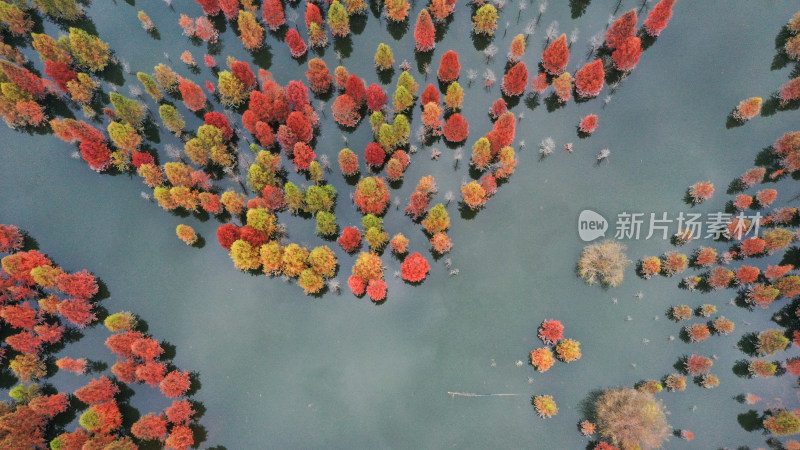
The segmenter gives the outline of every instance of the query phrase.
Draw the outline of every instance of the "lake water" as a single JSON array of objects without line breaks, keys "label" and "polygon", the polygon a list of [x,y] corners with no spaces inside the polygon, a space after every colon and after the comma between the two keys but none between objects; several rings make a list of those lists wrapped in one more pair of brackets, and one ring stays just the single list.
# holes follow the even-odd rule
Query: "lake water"
[{"label": "lake water", "polygon": [[[792,66],[772,71],[775,35],[798,8],[796,1],[678,1],[670,24],[604,108],[601,98],[548,112],[544,102],[532,109],[523,101],[511,110],[524,113],[516,138],[526,142],[516,173],[475,217],[464,221],[451,203],[453,251],[448,255],[461,274],[451,278],[440,259],[423,285],[415,288],[391,276],[401,263],[388,253],[383,256],[389,289],[388,300],[379,306],[344,291],[312,299],[283,281],[239,273],[214,238],[218,222],[176,217],[139,197],[144,187],[136,177],[96,175],[82,161],[68,158],[74,148],[50,136],[33,136],[1,128],[0,179],[2,222],[16,224],[36,238],[41,248],[68,270],[90,269],[107,284],[112,296],[101,303],[108,311],[130,310],[145,319],[153,336],[177,346],[176,366],[200,373],[201,388],[195,398],[207,408],[200,422],[208,432],[202,447],[220,445],[230,448],[444,448],[584,448],[588,441],[577,432],[581,402],[593,391],[665,376],[684,354],[719,355],[712,369],[722,386],[710,391],[691,383],[685,392],[662,393],[672,427],[695,432],[694,448],[766,446],[762,430],[748,431],[739,423],[750,408],[733,398],[748,391],[792,409],[800,407],[792,376],[760,380],[737,377],[731,367],[746,355],[734,347],[744,333],[771,328],[770,315],[782,305],[752,312],[727,304],[736,292],[693,293],[677,288],[678,278],[640,280],[630,268],[621,287],[607,290],[583,283],[573,271],[583,245],[576,232],[578,212],[588,207],[611,218],[619,212],[688,212],[682,198],[688,185],[710,179],[717,187],[716,197],[696,211],[709,212],[723,209],[727,183],[753,165],[755,154],[798,123],[797,111],[782,111],[727,130],[725,117],[740,100],[753,96],[767,97],[787,80]],[[177,57],[188,48],[199,62],[206,50],[180,36],[177,9],[198,17],[199,5],[183,0],[172,11],[161,1],[94,2],[89,11],[98,33],[134,71],[149,71],[169,53],[174,69],[198,82],[214,79],[206,68],[192,76]],[[460,2],[448,32],[433,51],[431,83],[441,54],[450,48],[460,52],[466,114],[471,129],[468,145],[492,127],[485,112],[499,94],[499,82],[488,92],[479,80],[467,89],[464,70],[488,66],[469,38],[469,8]],[[409,59],[422,89],[426,83],[413,53],[413,20],[425,2],[414,4],[410,28],[398,41],[370,11],[365,28],[341,49],[345,66],[369,83],[379,81],[371,60],[379,41],[392,45],[397,62]],[[532,68],[539,59],[547,25],[557,19],[561,31],[581,30],[568,69],[573,72],[585,62],[587,39],[604,28],[618,1],[592,1],[581,16],[572,20],[568,2],[551,2],[523,59]],[[692,345],[676,339],[682,326],[666,319],[665,310],[677,303],[718,305],[719,313],[737,322],[736,333]],[[539,374],[527,363],[528,352],[540,345],[535,330],[548,317],[563,321],[567,336],[582,342],[583,359]],[[436,202],[449,190],[457,191],[467,171],[466,159],[454,170],[451,150],[439,142],[443,155],[434,162],[427,147],[415,154],[401,189],[391,192],[405,203],[421,175],[434,174],[440,189]],[[268,35],[269,57],[254,58],[245,52],[229,26],[221,36],[220,66],[228,54],[270,70],[280,84],[304,78],[305,66],[290,59],[285,44]],[[494,43],[500,50],[490,66],[500,78],[510,41],[537,12],[531,3],[517,22],[517,2],[510,2],[502,13]],[[393,207],[384,220],[390,236],[400,230],[410,238],[412,252],[428,248],[420,228]],[[109,361],[111,356],[101,344],[106,331],[95,328],[62,353]],[[360,224],[360,216],[347,199],[349,188],[336,170],[327,177],[340,193],[336,211],[340,226]],[[292,239],[313,247],[323,242],[313,234],[314,223],[282,214]],[[339,128],[325,119],[316,152],[334,157],[344,145]],[[626,241],[632,260],[673,249],[666,240]],[[163,408],[167,401],[150,389],[138,387],[131,403],[143,413]],[[561,409],[556,417],[544,421],[534,414],[531,395],[552,394]],[[173,235],[178,223],[190,224],[208,241],[204,249],[187,247]],[[593,137],[579,140],[574,131],[581,116],[597,112],[600,125]],[[371,136],[367,122],[349,136],[349,147],[360,154]],[[160,41],[147,36],[135,18],[141,8],[150,15],[160,32]],[[450,398],[447,391],[520,394],[509,398]],[[536,146],[549,135],[557,144],[556,153],[540,161]],[[79,387],[77,377],[58,374],[51,381],[65,392]],[[796,188],[787,179],[777,184],[780,204],[786,204]],[[353,262],[336,245],[343,285]],[[595,155],[606,146],[613,152],[609,161],[595,165]],[[332,70],[338,64],[332,44],[322,56]],[[164,159],[163,144],[179,142],[162,131],[157,148]],[[685,448],[686,442],[673,437],[666,448]],[[623,0],[619,14],[641,4]],[[569,141],[576,143],[573,155],[559,149]],[[397,76],[384,88],[392,94]],[[795,348],[780,357],[798,355]]]}]

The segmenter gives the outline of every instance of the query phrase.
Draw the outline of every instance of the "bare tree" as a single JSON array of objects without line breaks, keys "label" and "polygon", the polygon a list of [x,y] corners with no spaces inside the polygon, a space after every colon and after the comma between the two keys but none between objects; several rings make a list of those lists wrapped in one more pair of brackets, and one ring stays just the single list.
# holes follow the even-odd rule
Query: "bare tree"
[{"label": "bare tree", "polygon": [[539,152],[542,157],[548,156],[548,155],[552,154],[555,147],[554,141],[552,137],[546,137],[540,144],[540,150]]},{"label": "bare tree", "polygon": [[489,87],[493,85],[496,81],[496,77],[494,73],[491,69],[487,68],[484,73],[484,77],[485,87]]},{"label": "bare tree", "polygon": [[478,74],[477,70],[473,69],[468,69],[467,72],[468,83],[468,87],[471,87],[472,83],[476,79]]},{"label": "bare tree", "polygon": [[412,67],[410,63],[406,60],[404,59],[402,63],[399,66],[399,68],[403,71],[410,71]]},{"label": "bare tree", "polygon": [[168,156],[172,159],[178,160],[181,159],[181,153],[180,149],[175,146],[171,144],[166,144],[165,147],[166,152]]},{"label": "bare tree", "polygon": [[556,38],[558,34],[558,29],[559,25],[558,21],[554,20],[549,24],[547,29],[546,32],[546,40],[549,45],[549,42]]},{"label": "bare tree", "polygon": [[578,41],[579,36],[579,32],[580,32],[578,28],[574,28],[570,33],[569,38],[569,47],[571,48],[572,45]]},{"label": "bare tree", "polygon": [[526,39],[533,35],[535,33],[537,25],[537,20],[535,19],[531,19],[526,25],[524,30],[524,34],[526,38]]},{"label": "bare tree", "polygon": [[596,159],[599,162],[610,157],[611,151],[607,148],[601,150],[598,154]]},{"label": "bare tree", "polygon": [[446,202],[445,206],[448,206],[455,198],[453,191],[447,191],[444,196]]},{"label": "bare tree", "polygon": [[423,66],[423,70],[425,77],[426,82],[431,71],[431,67],[430,63],[425,63]]},{"label": "bare tree", "polygon": [[498,47],[493,44],[490,44],[483,52],[487,60],[487,63],[496,55],[498,51]]},{"label": "bare tree", "polygon": [[526,10],[527,6],[526,0],[520,0],[518,4],[518,11],[517,22],[519,22],[522,12]]},{"label": "bare tree", "polygon": [[143,191],[140,192],[140,197],[145,200],[150,201],[152,201],[152,197],[150,193]]},{"label": "bare tree", "polygon": [[331,164],[328,155],[324,154],[323,153],[320,157],[320,163],[324,170],[331,172]]}]

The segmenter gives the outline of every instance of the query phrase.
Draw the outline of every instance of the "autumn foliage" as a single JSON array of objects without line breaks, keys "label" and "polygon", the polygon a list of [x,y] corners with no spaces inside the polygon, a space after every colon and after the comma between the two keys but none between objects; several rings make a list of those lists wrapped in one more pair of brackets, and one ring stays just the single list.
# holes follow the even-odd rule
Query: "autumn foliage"
[{"label": "autumn foliage", "polygon": [[675,0],[662,0],[653,7],[643,25],[645,32],[651,36],[659,36],[662,31],[666,28],[668,23],[672,16]]},{"label": "autumn foliage", "polygon": [[409,282],[415,283],[423,281],[426,277],[430,268],[428,261],[419,253],[415,252],[405,258],[401,266],[401,273],[403,279]]},{"label": "autumn foliage", "polygon": [[597,97],[604,86],[605,80],[605,75],[603,67],[603,63],[601,59],[597,59],[588,63],[576,72],[575,79],[575,85],[576,91],[581,97],[588,98]]},{"label": "autumn foliage", "polygon": [[562,34],[546,48],[542,55],[542,66],[547,73],[554,76],[560,75],[565,69],[569,60],[569,50],[566,35]]}]

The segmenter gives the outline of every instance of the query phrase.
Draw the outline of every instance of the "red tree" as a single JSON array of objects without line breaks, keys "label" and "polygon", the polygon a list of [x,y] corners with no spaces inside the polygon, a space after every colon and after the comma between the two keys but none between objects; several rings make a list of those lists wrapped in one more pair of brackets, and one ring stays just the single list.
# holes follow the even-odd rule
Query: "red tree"
[{"label": "red tree", "polygon": [[255,229],[248,225],[244,225],[246,226],[240,228],[240,239],[244,240],[251,244],[254,247],[259,247],[265,244],[269,241],[269,236],[265,232]]},{"label": "red tree", "polygon": [[358,103],[348,94],[342,94],[335,99],[331,107],[333,114],[334,120],[339,124],[346,127],[355,127],[361,119]]},{"label": "red tree", "polygon": [[448,83],[457,80],[459,76],[461,66],[459,60],[458,54],[454,50],[449,50],[443,54],[441,58],[437,76],[441,82]]},{"label": "red tree", "polygon": [[202,8],[204,14],[211,16],[215,15],[219,13],[221,9],[219,4],[219,0],[196,0],[196,3],[200,4]]},{"label": "red tree", "polygon": [[165,409],[167,421],[172,424],[178,424],[176,425],[186,424],[191,420],[191,416],[194,415],[194,411],[190,402],[186,400],[175,400],[171,405]]},{"label": "red tree", "polygon": [[596,130],[598,123],[598,116],[594,114],[589,114],[581,119],[581,121],[579,125],[579,129],[582,133],[591,134]]},{"label": "red tree", "polygon": [[275,31],[286,23],[283,6],[280,0],[264,0],[262,7],[262,19],[264,24],[268,26],[270,30]]},{"label": "red tree", "polygon": [[187,450],[194,445],[194,439],[192,430],[188,426],[176,426],[172,428],[169,435],[165,441],[167,448]]},{"label": "red tree", "polygon": [[292,80],[287,85],[285,91],[285,98],[292,110],[297,111],[301,111],[305,106],[310,105],[308,88],[300,81],[296,80]]},{"label": "red tree", "polygon": [[264,207],[273,212],[282,210],[286,206],[284,198],[284,191],[279,187],[269,185],[264,187],[261,194],[264,201]]},{"label": "red tree", "polygon": [[294,156],[293,160],[296,170],[301,171],[307,170],[311,162],[315,159],[316,155],[312,148],[306,144],[302,142],[297,142],[294,146],[293,152]]},{"label": "red tree", "polygon": [[545,71],[551,75],[560,75],[565,69],[569,60],[569,50],[567,42],[566,35],[563,34],[552,42],[543,53],[542,58],[542,64]]},{"label": "red tree", "polygon": [[147,414],[134,423],[131,428],[131,434],[137,438],[144,440],[162,440],[167,433],[166,422],[162,417],[151,414]]},{"label": "red tree", "polygon": [[309,82],[312,91],[318,94],[324,93],[328,91],[331,85],[333,78],[327,66],[324,61],[318,58],[313,58],[308,63],[309,68],[306,72],[306,76]]},{"label": "red tree", "polygon": [[357,228],[353,227],[345,227],[337,241],[342,247],[346,252],[351,253],[356,251],[360,247],[361,243],[361,233]]},{"label": "red tree", "polygon": [[22,248],[24,241],[23,235],[19,228],[13,225],[0,224],[0,252],[9,253],[20,250]]},{"label": "red tree", "polygon": [[469,125],[466,119],[460,113],[455,113],[448,118],[443,129],[445,139],[450,142],[462,142],[467,138],[469,131]]},{"label": "red tree", "polygon": [[644,29],[647,34],[651,36],[659,36],[661,32],[666,28],[668,23],[672,16],[672,12],[675,0],[661,0],[651,11],[644,23]]},{"label": "red tree", "polygon": [[15,351],[22,353],[37,354],[42,343],[42,339],[29,331],[22,331],[22,332],[8,336],[5,340],[9,347]]},{"label": "red tree", "polygon": [[125,332],[114,334],[107,338],[105,344],[113,353],[121,357],[128,357],[132,356],[131,345],[137,340],[143,337],[142,333],[135,331],[125,331]]},{"label": "red tree", "polygon": [[554,345],[565,336],[563,334],[564,327],[562,323],[557,320],[550,319],[544,321],[540,326],[538,333],[538,337],[546,344],[550,345]]},{"label": "red tree", "polygon": [[632,9],[624,14],[615,21],[612,24],[607,31],[605,39],[606,45],[609,49],[614,49],[628,38],[634,36],[636,29],[635,29],[638,18],[635,9]]},{"label": "red tree", "polygon": [[53,79],[62,91],[67,91],[67,82],[77,79],[77,73],[71,69],[65,62],[48,60],[45,63],[45,74]]},{"label": "red tree", "polygon": [[528,81],[528,70],[526,64],[523,62],[517,62],[505,75],[501,87],[502,92],[507,96],[518,96],[524,94]]},{"label": "red tree", "polygon": [[358,106],[361,106],[365,100],[366,96],[366,90],[365,86],[363,82],[359,77],[354,74],[350,74],[347,79],[345,86],[345,93],[350,96],[351,96]]},{"label": "red tree", "polygon": [[166,375],[159,385],[160,389],[164,395],[170,398],[181,397],[190,387],[190,380],[189,373],[185,371],[181,372],[177,370],[173,370]]},{"label": "red tree", "polygon": [[438,104],[440,101],[440,93],[438,89],[432,84],[428,84],[424,90],[420,98],[420,102],[422,107],[431,102]]},{"label": "red tree", "polygon": [[114,375],[121,381],[125,383],[135,383],[135,373],[137,366],[136,360],[128,359],[124,360],[119,360],[112,366],[111,370]]},{"label": "red tree", "polygon": [[409,204],[406,206],[405,211],[412,219],[416,220],[425,215],[430,204],[430,195],[424,191],[416,190],[409,196]]},{"label": "red tree", "polygon": [[226,250],[230,250],[230,246],[235,240],[239,239],[239,227],[233,224],[224,224],[219,227],[217,231],[217,237],[220,244],[222,248]]},{"label": "red tree", "polygon": [[417,21],[415,25],[414,37],[416,44],[416,51],[421,52],[427,52],[434,49],[435,43],[435,28],[427,9],[422,9],[417,18]]},{"label": "red tree", "polygon": [[292,27],[287,33],[285,39],[287,43],[290,53],[293,58],[299,58],[306,54],[307,50],[307,46],[305,42],[302,38],[297,30]]},{"label": "red tree", "polygon": [[579,95],[585,98],[592,98],[598,96],[603,87],[605,75],[603,67],[603,63],[601,59],[597,59],[592,62],[585,65],[576,73],[575,84],[576,90]]},{"label": "red tree", "polygon": [[307,1],[306,6],[305,15],[304,15],[306,27],[309,27],[313,22],[321,26],[323,21],[320,9],[316,4]]},{"label": "red tree", "polygon": [[158,385],[164,378],[166,370],[166,366],[162,363],[154,361],[149,361],[137,367],[136,372],[136,378],[137,380],[148,384],[152,386]]},{"label": "red tree", "polygon": [[238,16],[239,6],[239,0],[218,0],[219,7],[222,11],[227,19],[233,19]]},{"label": "red tree", "polygon": [[152,360],[161,355],[164,351],[158,342],[151,338],[143,337],[136,340],[131,343],[131,351],[132,355],[140,358],[143,360]]},{"label": "red tree", "polygon": [[378,144],[374,142],[370,142],[367,146],[365,150],[365,160],[367,164],[375,168],[379,168],[383,165],[386,155],[386,154],[382,147]]},{"label": "red tree", "polygon": [[409,282],[415,283],[423,281],[427,276],[430,266],[427,260],[420,253],[416,252],[406,257],[406,258],[401,265],[401,274],[403,279]]},{"label": "red tree", "polygon": [[111,162],[111,152],[107,145],[101,141],[91,140],[85,140],[80,143],[79,148],[82,157],[88,164],[91,169],[97,172],[101,172],[107,169]]},{"label": "red tree", "polygon": [[297,141],[307,143],[311,141],[313,137],[313,125],[307,116],[297,111],[292,111],[288,116],[286,120],[286,126],[292,133],[297,140]]},{"label": "red tree", "polygon": [[492,155],[497,154],[501,148],[511,145],[515,136],[516,118],[512,112],[507,112],[500,117],[494,124],[493,130],[486,135],[486,138],[490,141]]},{"label": "red tree", "polygon": [[194,112],[201,110],[205,107],[207,100],[206,96],[202,89],[196,84],[182,77],[179,80],[179,90],[182,96],[185,106],[190,110]]},{"label": "red tree", "polygon": [[27,303],[23,303],[18,305],[10,305],[0,309],[0,316],[10,325],[15,328],[19,328],[28,330],[32,330],[38,321],[37,317],[37,313],[35,309]]},{"label": "red tree", "polygon": [[211,125],[221,130],[226,140],[232,139],[234,132],[230,126],[227,118],[223,114],[216,112],[209,112],[204,115],[204,125]]},{"label": "red tree", "polygon": [[115,395],[119,390],[113,382],[104,376],[100,378],[91,380],[89,383],[75,391],[74,394],[81,402],[91,405],[113,401]]},{"label": "red tree", "polygon": [[372,112],[380,110],[385,106],[387,100],[387,96],[381,87],[374,83],[367,88],[366,95],[366,100],[368,109]]},{"label": "red tree", "polygon": [[387,286],[384,280],[380,279],[373,279],[369,281],[366,290],[366,292],[372,301],[376,302],[384,300],[386,297]]},{"label": "red tree", "polygon": [[351,275],[348,279],[348,285],[354,295],[359,296],[359,297],[365,293],[366,287],[366,282],[361,278],[355,275]]},{"label": "red tree", "polygon": [[617,46],[616,50],[612,53],[612,57],[614,65],[618,70],[627,72],[633,70],[637,64],[642,53],[641,42],[640,38],[635,36],[631,36],[620,42]]},{"label": "red tree", "polygon": [[58,307],[58,311],[64,318],[78,327],[83,328],[97,318],[91,311],[92,307],[85,299],[79,299],[68,299],[59,303]]},{"label": "red tree", "polygon": [[87,271],[83,270],[72,274],[63,273],[56,278],[56,284],[59,289],[66,294],[77,298],[88,299],[94,296],[98,291],[97,283],[94,276]]},{"label": "red tree", "polygon": [[238,80],[242,82],[246,89],[251,89],[255,87],[257,81],[255,75],[249,65],[249,64],[243,61],[238,61],[238,60],[231,63],[231,72]]}]

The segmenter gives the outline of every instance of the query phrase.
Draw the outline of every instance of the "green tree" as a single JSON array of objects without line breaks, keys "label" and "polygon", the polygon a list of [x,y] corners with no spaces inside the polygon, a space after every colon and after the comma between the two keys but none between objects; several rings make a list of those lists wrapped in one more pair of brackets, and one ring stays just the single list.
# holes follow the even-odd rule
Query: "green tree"
[{"label": "green tree", "polygon": [[100,40],[97,36],[90,35],[82,29],[70,27],[69,30],[69,48],[78,65],[90,71],[101,71],[106,67],[110,59],[109,52],[109,45]]},{"label": "green tree", "polygon": [[292,213],[296,214],[307,210],[304,200],[304,194],[293,182],[287,182],[284,186],[284,199],[288,208]]},{"label": "green tree", "polygon": [[414,98],[412,94],[403,86],[398,86],[395,92],[393,97],[393,101],[394,109],[395,113],[399,113],[408,110],[414,103]]},{"label": "green tree", "polygon": [[415,81],[412,75],[407,71],[403,71],[398,79],[397,85],[405,87],[412,96],[416,94],[418,90],[419,86]]},{"label": "green tree", "polygon": [[23,404],[27,403],[39,395],[39,386],[36,384],[31,384],[30,386],[26,386],[22,384],[20,384],[9,390],[8,395],[18,403]]},{"label": "green tree", "polygon": [[144,108],[142,106],[138,101],[127,98],[118,93],[112,92],[110,95],[110,100],[115,110],[117,118],[137,129],[141,129],[145,116]]},{"label": "green tree", "polygon": [[336,197],[336,189],[331,185],[321,185],[323,186],[312,185],[306,191],[304,201],[309,211],[314,214],[320,211],[332,211]]},{"label": "green tree", "polygon": [[212,125],[203,125],[198,128],[197,137],[191,139],[185,145],[185,152],[194,163],[200,165],[205,165],[210,161],[223,166],[227,166],[233,163],[233,159],[228,150],[225,140],[223,131]]},{"label": "green tree", "polygon": [[137,72],[137,78],[143,85],[146,91],[155,101],[159,102],[163,98],[163,94],[158,86],[157,82],[149,75],[143,72]]},{"label": "green tree", "polygon": [[458,82],[454,80],[448,87],[445,96],[445,105],[448,109],[452,110],[456,110],[460,109],[463,101],[464,95],[463,90]]},{"label": "green tree", "polygon": [[374,61],[377,68],[381,70],[387,70],[391,69],[395,61],[392,50],[390,46],[383,43],[379,43],[374,57]]},{"label": "green tree", "polygon": [[320,211],[316,213],[316,232],[318,235],[327,237],[331,236],[335,236],[338,232],[338,228],[336,222],[336,217],[334,213],[326,211]]},{"label": "green tree", "polygon": [[168,104],[164,104],[159,107],[159,114],[165,126],[173,133],[177,135],[181,133],[186,124],[186,123],[183,117],[174,106]]},{"label": "green tree", "polygon": [[64,19],[70,21],[74,21],[83,16],[83,11],[76,0],[33,0],[36,7],[49,16],[59,19]]},{"label": "green tree", "polygon": [[350,33],[350,29],[349,16],[346,9],[338,0],[334,0],[330,5],[328,12],[328,23],[334,36],[343,37]]},{"label": "green tree", "polygon": [[444,205],[440,203],[431,208],[426,218],[422,222],[423,226],[429,234],[434,234],[446,231],[450,224],[450,218]]},{"label": "green tree", "polygon": [[246,101],[249,96],[248,92],[243,82],[229,71],[221,71],[218,76],[218,87],[221,98],[221,101],[224,105],[236,107]]},{"label": "green tree", "polygon": [[123,151],[129,153],[136,151],[141,143],[142,138],[134,128],[127,123],[111,122],[108,126],[108,133],[113,143]]},{"label": "green tree", "polygon": [[276,230],[277,224],[277,218],[265,208],[251,208],[247,210],[246,217],[246,224],[255,229],[264,232],[269,236]]},{"label": "green tree", "polygon": [[404,145],[409,143],[410,137],[410,124],[408,118],[403,114],[397,114],[394,119],[393,126],[392,126],[396,141],[396,145]]},{"label": "green tree", "polygon": [[254,247],[248,242],[240,239],[233,242],[230,251],[230,255],[236,268],[243,271],[257,269],[261,266],[260,258],[260,251],[259,247]]}]

